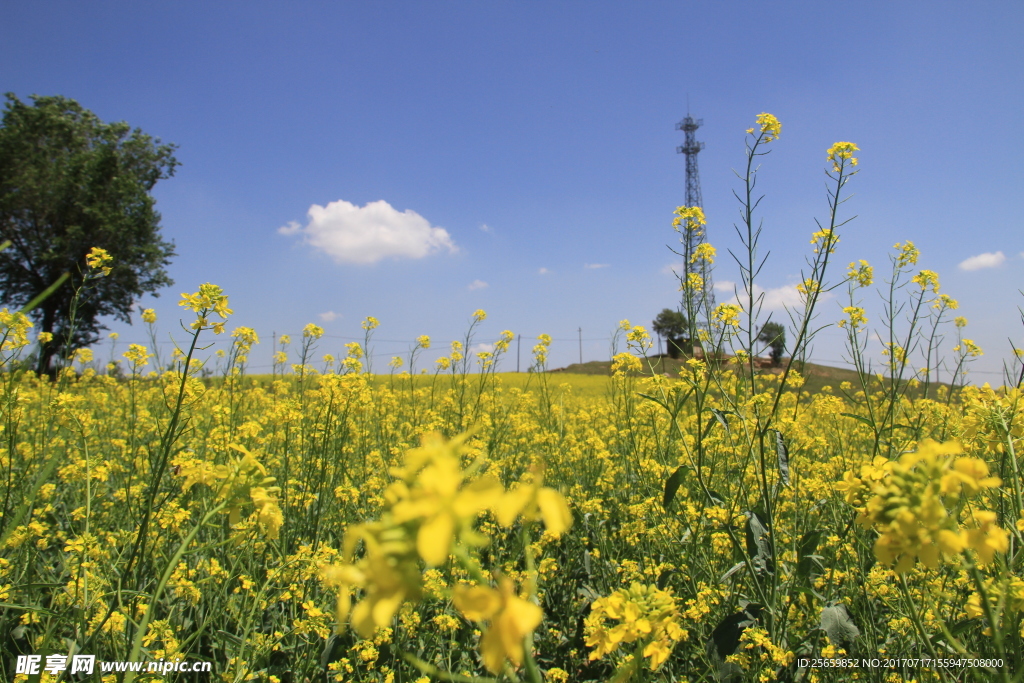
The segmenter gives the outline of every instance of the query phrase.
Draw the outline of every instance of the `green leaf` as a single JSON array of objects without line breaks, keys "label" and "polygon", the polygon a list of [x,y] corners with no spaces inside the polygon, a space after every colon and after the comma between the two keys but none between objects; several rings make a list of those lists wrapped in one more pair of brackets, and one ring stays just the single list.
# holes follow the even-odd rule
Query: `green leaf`
[{"label": "green leaf", "polygon": [[724,661],[728,656],[736,653],[743,633],[746,629],[756,624],[763,608],[760,604],[750,603],[741,611],[727,616],[716,626],[708,643],[708,653],[716,664],[716,678],[721,681],[738,680],[738,676],[742,676],[742,669],[735,664]]},{"label": "green leaf", "polygon": [[650,395],[639,392],[636,393],[643,398],[644,398],[656,403],[664,408],[668,412],[672,412],[668,405],[660,398],[655,396]]},{"label": "green leaf", "polygon": [[869,426],[874,427],[872,421],[867,418],[857,415],[850,413],[841,413],[841,416],[848,417],[859,421]]},{"label": "green leaf", "polygon": [[834,646],[843,648],[849,651],[854,640],[860,635],[860,631],[853,621],[844,604],[840,603],[823,608],[820,620],[820,628],[826,632],[830,641]]},{"label": "green leaf", "polygon": [[65,271],[57,280],[29,302],[19,311],[27,314],[39,305],[52,294],[69,278],[70,274]]},{"label": "green leaf", "polygon": [[725,418],[727,414],[728,415],[736,415],[735,411],[722,411],[715,408],[711,408],[710,410],[714,416],[723,427],[727,434],[728,434],[730,430],[727,422]]},{"label": "green leaf", "polygon": [[674,498],[680,486],[685,478],[687,472],[690,468],[683,464],[676,469],[666,482],[663,499],[663,507],[667,510]]},{"label": "green leaf", "polygon": [[816,564],[820,567],[820,557],[814,554],[824,532],[818,528],[804,533],[800,539],[797,545],[798,560],[796,574],[801,578],[809,578]]},{"label": "green leaf", "polygon": [[759,574],[770,574],[774,572],[772,547],[769,530],[756,511],[748,511],[744,514],[747,516],[746,529],[746,538],[747,552],[751,557],[755,572]]},{"label": "green leaf", "polygon": [[725,502],[725,498],[721,494],[714,490],[707,490],[708,498],[710,503],[715,506],[723,506]]}]

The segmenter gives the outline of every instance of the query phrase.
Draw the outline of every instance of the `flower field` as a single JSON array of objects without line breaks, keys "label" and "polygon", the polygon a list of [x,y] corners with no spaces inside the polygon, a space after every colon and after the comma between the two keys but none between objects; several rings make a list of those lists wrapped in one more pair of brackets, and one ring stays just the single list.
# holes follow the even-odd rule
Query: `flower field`
[{"label": "flower field", "polygon": [[[54,382],[18,368],[16,355],[30,342],[27,318],[4,311],[0,436],[0,679],[31,680],[15,670],[16,655],[95,655],[100,661],[197,659],[212,662],[211,674],[165,675],[165,680],[426,682],[431,681],[1012,681],[1024,676],[1023,500],[1019,455],[1024,428],[1019,390],[935,383],[934,369],[945,366],[957,378],[980,349],[961,334],[966,324],[932,271],[918,270],[914,244],[898,244],[885,279],[889,317],[875,328],[887,343],[884,377],[864,370],[868,319],[859,296],[876,278],[867,262],[855,262],[829,285],[844,187],[856,162],[852,142],[829,148],[830,217],[815,234],[790,356],[779,373],[759,370],[756,201],[747,191],[743,288],[733,303],[713,305],[703,283],[716,255],[709,244],[683,256],[696,267],[679,278],[694,347],[679,377],[641,374],[652,342],[644,328],[624,322],[610,378],[578,377],[545,373],[550,337],[537,339],[531,373],[497,372],[512,333],[500,334],[491,351],[467,358],[486,313],[475,312],[464,337],[421,374],[416,362],[432,342],[425,337],[384,376],[364,372],[377,320],[365,320],[366,342],[349,344],[346,359],[317,359],[318,326],[276,348],[274,376],[250,376],[244,367],[258,334],[237,327],[230,351],[220,360],[200,358],[203,339],[224,331],[232,312],[221,289],[209,283],[180,301],[193,322],[191,340],[162,364],[136,344],[125,354],[120,374],[65,368]],[[821,293],[842,286],[849,295],[841,321],[860,379],[811,394],[801,390],[800,357],[812,338]],[[763,113],[750,133],[745,183],[752,188],[755,160],[782,132],[776,118]],[[45,680],[164,680],[151,673],[41,674]],[[677,211],[676,231],[702,231],[700,208]],[[200,373],[201,360],[220,366],[212,377]],[[87,265],[102,276],[102,254]],[[958,342],[940,344],[947,326]]]}]

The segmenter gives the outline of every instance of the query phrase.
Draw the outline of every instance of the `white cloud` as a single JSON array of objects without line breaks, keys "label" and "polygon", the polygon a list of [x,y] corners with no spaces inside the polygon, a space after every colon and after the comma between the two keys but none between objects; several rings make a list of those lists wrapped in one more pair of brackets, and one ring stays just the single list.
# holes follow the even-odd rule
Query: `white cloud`
[{"label": "white cloud", "polygon": [[[787,307],[791,309],[801,307],[801,295],[796,289],[795,285],[790,285],[764,290],[755,284],[755,296],[764,295],[762,303],[762,310],[772,311],[781,310]],[[830,293],[823,293],[819,298],[819,302],[831,297]]]},{"label": "white cloud", "polygon": [[543,267],[539,268],[538,273],[542,275],[549,273],[549,271],[546,267]]},{"label": "white cloud", "polygon": [[470,347],[469,352],[471,356],[475,356],[477,354],[482,352],[493,353],[495,348],[494,343],[478,343]]},{"label": "white cloud", "polygon": [[302,235],[303,242],[329,255],[337,262],[362,263],[373,263],[388,257],[419,259],[444,248],[453,253],[458,250],[445,229],[431,226],[427,220],[412,210],[398,211],[383,200],[368,203],[362,208],[343,200],[329,203],[326,207],[314,204],[308,210],[309,223],[304,227],[293,221],[277,230],[282,235]]},{"label": "white cloud", "polygon": [[477,279],[476,278],[468,287],[469,291],[486,288],[489,286],[487,282]]},{"label": "white cloud", "polygon": [[1000,251],[993,253],[984,253],[970,257],[961,262],[958,267],[962,270],[971,271],[988,268],[993,268],[1002,265],[1006,259],[1005,255]]},{"label": "white cloud", "polygon": [[[778,311],[786,308],[793,309],[802,307],[801,295],[797,290],[795,285],[787,285],[775,288],[765,289],[755,284],[754,289],[755,297],[763,296],[761,307],[761,311]],[[721,303],[739,303],[736,296],[735,283],[728,281],[715,282],[714,288],[716,292],[731,294],[728,300],[718,302]],[[818,299],[818,305],[835,297],[830,292],[822,292]],[[738,292],[742,296],[744,292]]]},{"label": "white cloud", "polygon": [[319,318],[320,318],[322,322],[327,323],[331,322],[341,317],[340,314],[330,311],[323,313],[319,314]]},{"label": "white cloud", "polygon": [[588,263],[583,266],[588,269],[594,269],[607,268],[611,264],[604,264],[596,263],[592,264]]},{"label": "white cloud", "polygon": [[730,294],[734,294],[735,292],[736,283],[726,280],[714,282],[713,287],[714,291],[717,292]]},{"label": "white cloud", "polygon": [[490,233],[493,232],[493,228],[484,223],[479,226],[480,230],[486,233]]}]

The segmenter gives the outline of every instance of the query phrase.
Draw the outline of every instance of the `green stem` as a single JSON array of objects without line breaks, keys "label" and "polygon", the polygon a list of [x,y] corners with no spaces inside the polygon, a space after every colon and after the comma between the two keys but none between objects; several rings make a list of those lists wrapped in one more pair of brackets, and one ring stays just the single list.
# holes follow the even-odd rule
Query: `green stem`
[{"label": "green stem", "polygon": [[[204,516],[178,547],[164,571],[150,599],[147,610],[136,631],[129,656],[128,661],[137,661],[148,626],[154,614],[161,595],[178,563],[199,532],[213,516],[221,512],[226,506],[228,502],[221,502]],[[131,683],[135,678],[135,672],[126,672],[124,683]]]}]

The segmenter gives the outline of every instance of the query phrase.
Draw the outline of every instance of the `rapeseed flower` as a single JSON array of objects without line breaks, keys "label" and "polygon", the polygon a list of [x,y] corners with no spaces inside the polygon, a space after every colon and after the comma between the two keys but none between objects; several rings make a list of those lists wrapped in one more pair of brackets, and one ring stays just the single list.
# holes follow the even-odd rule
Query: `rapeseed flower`
[{"label": "rapeseed flower", "polygon": [[507,577],[500,577],[497,590],[486,586],[470,586],[462,584],[455,587],[452,600],[457,609],[470,621],[489,622],[480,643],[481,653],[485,666],[491,673],[498,674],[503,670],[506,658],[517,666],[522,664],[524,657],[523,641],[525,637],[540,625],[544,613],[539,606],[517,595],[513,581]]},{"label": "rapeseed flower", "polygon": [[[764,136],[763,142],[770,142],[778,138],[781,132],[781,124],[775,116],[766,112],[763,112],[757,116],[756,121],[759,128],[759,133]],[[746,131],[749,134],[755,134],[755,129],[751,128]]]},{"label": "rapeseed flower", "polygon": [[895,261],[898,268],[903,268],[912,265],[916,265],[920,255],[919,249],[910,241],[906,241],[908,242],[895,244],[893,248],[899,251]]},{"label": "rapeseed flower", "polygon": [[859,478],[848,471],[838,489],[846,493],[847,501],[858,505],[858,523],[865,528],[874,528],[879,534],[874,547],[876,557],[884,564],[893,565],[898,573],[908,572],[918,560],[931,569],[937,566],[941,555],[952,556],[967,548],[975,549],[983,563],[991,562],[994,553],[1005,551],[1008,538],[1005,531],[995,525],[995,513],[971,509],[966,528],[959,525],[958,516],[970,499],[986,489],[999,487],[1002,481],[990,475],[986,463],[978,458],[955,457],[963,451],[955,441],[942,444],[924,439],[916,451],[904,454],[897,463],[877,458],[872,465],[863,467]]},{"label": "rapeseed flower", "polygon": [[144,366],[148,364],[148,359],[152,357],[152,354],[149,354],[147,349],[144,345],[136,344],[130,344],[128,350],[122,355],[136,368]]},{"label": "rapeseed flower", "polygon": [[633,582],[628,590],[620,590],[594,601],[585,622],[586,644],[593,650],[588,658],[595,660],[615,652],[622,643],[629,644],[639,641],[645,644],[643,656],[648,658],[650,670],[657,670],[668,658],[675,643],[688,637],[688,632],[679,625],[679,612],[675,598],[669,593],[655,587]]},{"label": "rapeseed flower", "polygon": [[461,466],[461,452],[466,436],[447,442],[438,435],[425,437],[422,447],[407,451],[405,466],[391,471],[398,480],[384,493],[391,506],[391,519],[396,524],[417,523],[416,550],[428,566],[437,566],[446,562],[453,543],[458,537],[479,544],[479,537],[471,530],[477,514],[490,507],[503,490],[501,483],[491,477],[481,477],[468,482]]},{"label": "rapeseed flower", "polygon": [[698,206],[691,207],[681,206],[675,210],[676,217],[673,222],[674,229],[678,231],[686,230],[699,232],[706,224],[706,219],[702,208]]},{"label": "rapeseed flower", "polygon": [[733,327],[738,328],[740,324],[739,317],[742,309],[737,304],[719,304],[714,310],[713,315],[714,319],[718,321],[727,327]]},{"label": "rapeseed flower", "polygon": [[827,151],[827,160],[833,162],[833,171],[838,173],[847,160],[852,167],[858,165],[858,159],[852,154],[860,149],[854,143],[848,142],[836,142]]},{"label": "rapeseed flower", "polygon": [[[27,331],[34,325],[25,314],[20,312],[10,312],[6,307],[0,311],[0,337],[2,341],[0,348],[5,351],[21,348],[29,343]],[[40,333],[39,337],[40,343],[45,343],[42,336],[49,333]]]},{"label": "rapeseed flower", "polygon": [[911,281],[919,285],[923,291],[924,291],[930,288],[934,293],[938,293],[939,287],[939,279],[938,275],[935,271],[927,270],[921,270],[918,274],[913,277]]},{"label": "rapeseed flower", "polygon": [[102,276],[108,276],[112,270],[112,265],[113,257],[104,249],[97,247],[93,247],[87,255],[86,260],[87,265],[91,270],[96,271]]},{"label": "rapeseed flower", "polygon": [[695,249],[690,258],[690,263],[695,263],[699,260],[709,264],[713,264],[716,254],[716,249],[710,244],[706,242],[701,242]]},{"label": "rapeseed flower", "polygon": [[865,287],[870,286],[873,282],[873,267],[865,260],[862,259],[857,262],[851,262],[848,267],[847,275],[848,279],[860,287]]},{"label": "rapeseed flower", "polygon": [[529,521],[543,519],[547,534],[557,538],[572,526],[572,514],[563,496],[555,489],[543,486],[543,469],[536,468],[514,487],[505,493],[494,503],[492,508],[498,521],[502,526],[510,527],[519,516]]}]

